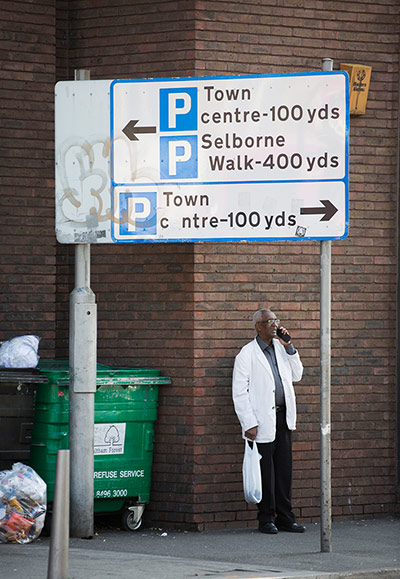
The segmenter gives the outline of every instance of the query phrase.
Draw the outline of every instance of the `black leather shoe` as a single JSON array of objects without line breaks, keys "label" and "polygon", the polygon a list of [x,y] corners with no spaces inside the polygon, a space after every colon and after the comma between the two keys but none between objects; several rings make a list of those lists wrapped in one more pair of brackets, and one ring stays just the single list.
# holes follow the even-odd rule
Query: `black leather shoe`
[{"label": "black leather shoe", "polygon": [[274,523],[270,522],[266,522],[268,523],[260,524],[259,525],[259,531],[266,534],[277,534],[278,532],[278,530]]},{"label": "black leather shoe", "polygon": [[289,523],[285,525],[278,525],[277,527],[279,531],[283,531],[295,533],[303,533],[306,531],[306,527],[295,522],[291,523]]}]

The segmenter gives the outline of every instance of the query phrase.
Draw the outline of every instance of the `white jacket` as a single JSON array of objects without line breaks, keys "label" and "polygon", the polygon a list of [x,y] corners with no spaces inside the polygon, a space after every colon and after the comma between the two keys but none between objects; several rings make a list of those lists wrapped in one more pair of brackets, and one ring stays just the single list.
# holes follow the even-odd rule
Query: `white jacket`
[{"label": "white jacket", "polygon": [[[269,362],[255,339],[251,342],[246,344],[235,358],[232,387],[234,407],[242,427],[242,436],[250,428],[258,426],[256,442],[272,442],[275,438],[276,421],[275,400],[275,384],[273,374]],[[293,381],[297,382],[302,379],[303,367],[298,352],[290,356],[277,338],[273,342],[279,371],[284,389],[286,405],[286,417],[288,428],[293,431],[296,427],[296,404]]]}]

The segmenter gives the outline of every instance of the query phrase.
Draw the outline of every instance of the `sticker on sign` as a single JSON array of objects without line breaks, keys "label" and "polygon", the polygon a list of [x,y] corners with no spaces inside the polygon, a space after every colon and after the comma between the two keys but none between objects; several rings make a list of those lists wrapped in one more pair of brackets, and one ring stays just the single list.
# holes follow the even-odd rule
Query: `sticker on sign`
[{"label": "sticker on sign", "polygon": [[[348,76],[341,72],[177,79],[95,81],[58,83],[56,90],[57,208],[57,237],[63,243],[268,240],[279,239],[340,239],[346,237],[348,230]],[[72,112],[76,122],[66,123]]]}]

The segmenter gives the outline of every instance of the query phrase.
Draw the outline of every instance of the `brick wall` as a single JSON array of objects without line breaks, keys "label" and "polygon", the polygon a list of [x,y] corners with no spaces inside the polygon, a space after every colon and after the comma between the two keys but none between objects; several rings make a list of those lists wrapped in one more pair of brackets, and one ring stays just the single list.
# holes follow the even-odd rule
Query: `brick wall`
[{"label": "brick wall", "polygon": [[100,2],[89,0],[70,0],[70,68],[90,68],[93,78],[139,78],[181,76],[193,75],[194,65],[194,2],[182,0],[152,1],[104,0]]},{"label": "brick wall", "polygon": [[1,64],[0,68],[1,84],[0,94],[2,106],[0,161],[1,187],[1,253],[0,257],[1,293],[0,341],[19,335],[34,333],[41,337],[40,351],[42,355],[54,355],[55,327],[55,258],[54,213],[53,100],[52,88],[55,76],[55,1],[39,0],[35,2],[17,1],[2,3],[0,22],[2,38]]}]

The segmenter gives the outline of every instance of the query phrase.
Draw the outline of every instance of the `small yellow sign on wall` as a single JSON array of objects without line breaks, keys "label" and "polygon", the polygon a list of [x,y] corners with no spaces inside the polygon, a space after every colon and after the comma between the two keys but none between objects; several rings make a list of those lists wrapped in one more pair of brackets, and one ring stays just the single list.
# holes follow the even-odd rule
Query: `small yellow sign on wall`
[{"label": "small yellow sign on wall", "polygon": [[357,115],[365,114],[372,67],[358,64],[340,63],[340,69],[346,71],[349,76],[349,97],[350,101],[349,104],[350,114]]}]

